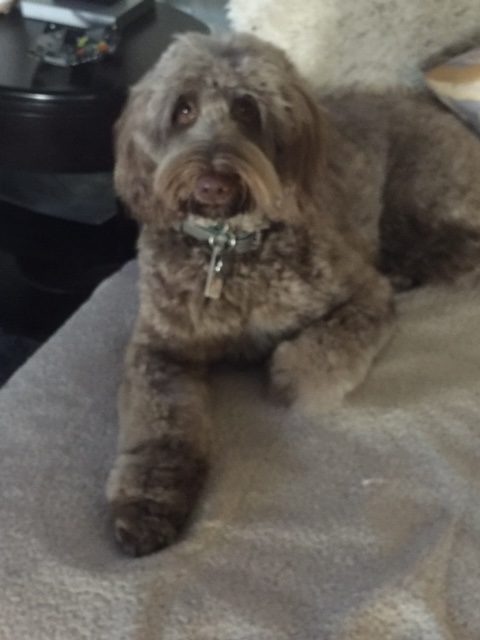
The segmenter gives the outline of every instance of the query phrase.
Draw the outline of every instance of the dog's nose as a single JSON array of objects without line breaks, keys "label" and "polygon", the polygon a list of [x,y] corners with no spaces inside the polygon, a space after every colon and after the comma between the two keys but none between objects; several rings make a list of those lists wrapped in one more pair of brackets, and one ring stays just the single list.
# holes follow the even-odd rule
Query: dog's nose
[{"label": "dog's nose", "polygon": [[233,201],[238,189],[238,181],[234,175],[221,174],[212,172],[199,177],[195,186],[194,193],[195,198],[201,203],[210,205],[219,206],[228,204]]}]

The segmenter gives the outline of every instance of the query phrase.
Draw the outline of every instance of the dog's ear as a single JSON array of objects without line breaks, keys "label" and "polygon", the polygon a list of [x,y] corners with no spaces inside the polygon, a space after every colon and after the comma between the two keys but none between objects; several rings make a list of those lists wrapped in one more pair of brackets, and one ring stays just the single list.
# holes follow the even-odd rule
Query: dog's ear
[{"label": "dog's ear", "polygon": [[148,90],[134,90],[131,94],[123,111],[116,123],[114,128],[115,146],[115,158],[114,181],[116,191],[120,199],[126,206],[129,213],[140,222],[147,223],[154,221],[158,223],[161,217],[162,204],[154,191],[154,183],[157,164],[149,152],[147,145],[151,132],[147,131],[148,123],[147,110],[149,98]]},{"label": "dog's ear", "polygon": [[311,194],[321,181],[325,165],[325,138],[326,126],[319,107],[310,90],[300,78],[296,78],[286,85],[286,94],[281,121],[276,133],[277,155],[277,164],[280,172],[287,180],[301,187],[307,196]]}]

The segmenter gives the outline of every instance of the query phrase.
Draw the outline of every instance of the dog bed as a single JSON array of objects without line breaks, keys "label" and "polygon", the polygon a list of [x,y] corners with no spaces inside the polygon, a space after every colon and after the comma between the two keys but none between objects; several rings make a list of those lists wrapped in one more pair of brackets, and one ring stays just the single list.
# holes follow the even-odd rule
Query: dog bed
[{"label": "dog bed", "polygon": [[11,379],[0,395],[0,487],[0,640],[11,640],[317,640],[472,640],[480,637],[480,389],[479,385],[480,335],[478,292],[422,289],[399,297],[399,327],[364,385],[336,413],[302,416],[277,407],[265,398],[263,380],[259,371],[215,371],[214,399],[216,428],[213,470],[205,497],[184,540],[165,551],[139,560],[123,557],[113,543],[103,489],[113,456],[116,433],[115,397],[124,351],[136,312],[136,265],[132,263],[100,287],[91,300]]}]

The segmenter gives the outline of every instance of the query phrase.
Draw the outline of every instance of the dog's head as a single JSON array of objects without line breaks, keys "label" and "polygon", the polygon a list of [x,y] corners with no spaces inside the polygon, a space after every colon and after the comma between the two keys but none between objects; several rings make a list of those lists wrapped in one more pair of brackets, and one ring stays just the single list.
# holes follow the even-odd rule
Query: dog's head
[{"label": "dog's head", "polygon": [[278,49],[251,36],[239,34],[223,40],[195,33],[179,37],[168,49],[157,64],[132,90],[126,107],[116,126],[116,155],[115,182],[118,193],[136,218],[160,226],[170,226],[191,212],[222,220],[246,212],[259,211],[267,218],[281,220],[287,215],[281,205],[285,188],[309,192],[318,176],[322,147],[322,123],[320,114],[304,83],[284,54]]}]

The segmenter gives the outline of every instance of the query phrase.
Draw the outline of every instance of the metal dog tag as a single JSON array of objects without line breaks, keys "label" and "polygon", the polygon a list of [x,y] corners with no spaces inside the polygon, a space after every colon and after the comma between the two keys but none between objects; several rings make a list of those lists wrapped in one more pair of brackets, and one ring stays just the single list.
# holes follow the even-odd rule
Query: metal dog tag
[{"label": "metal dog tag", "polygon": [[221,273],[224,265],[221,256],[224,247],[219,245],[213,245],[212,252],[208,270],[207,280],[204,293],[205,297],[216,300],[220,298],[223,286],[223,279]]}]

